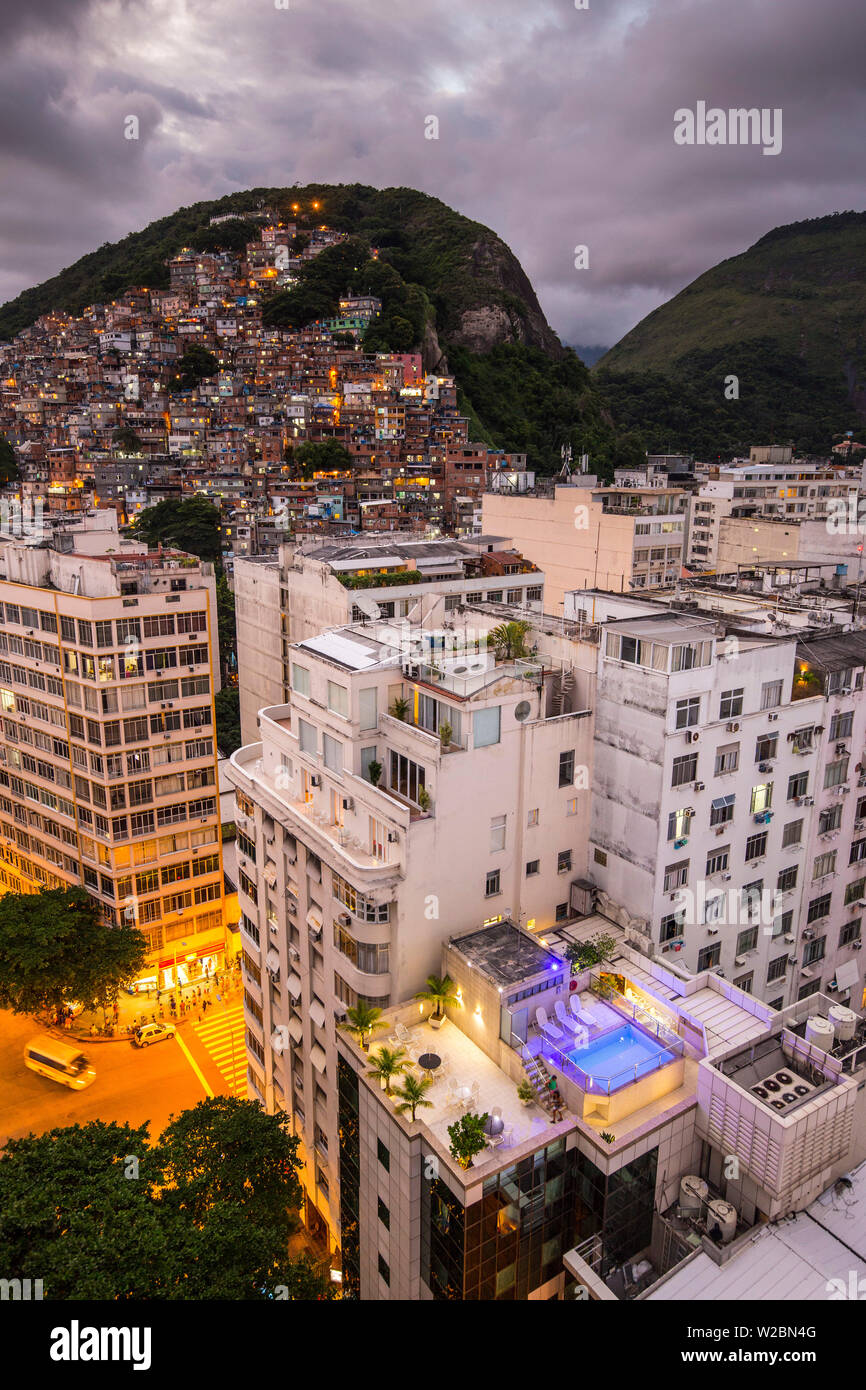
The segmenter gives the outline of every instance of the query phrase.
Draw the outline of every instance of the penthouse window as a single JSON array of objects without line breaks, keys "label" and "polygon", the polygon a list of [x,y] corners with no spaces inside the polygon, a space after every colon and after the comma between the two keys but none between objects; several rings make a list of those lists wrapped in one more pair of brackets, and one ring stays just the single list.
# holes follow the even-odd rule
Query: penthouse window
[{"label": "penthouse window", "polygon": [[426,784],[426,775],[425,768],[405,756],[392,750],[390,754],[390,787],[411,802],[418,804],[419,794]]}]

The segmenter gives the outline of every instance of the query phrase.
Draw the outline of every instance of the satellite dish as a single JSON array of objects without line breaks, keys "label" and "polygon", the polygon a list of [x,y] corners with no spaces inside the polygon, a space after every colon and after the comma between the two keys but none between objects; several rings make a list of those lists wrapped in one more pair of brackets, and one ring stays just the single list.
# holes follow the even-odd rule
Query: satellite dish
[{"label": "satellite dish", "polygon": [[356,593],[353,598],[353,601],[365,616],[373,620],[378,620],[381,616],[381,610],[377,602],[367,595],[360,593]]}]

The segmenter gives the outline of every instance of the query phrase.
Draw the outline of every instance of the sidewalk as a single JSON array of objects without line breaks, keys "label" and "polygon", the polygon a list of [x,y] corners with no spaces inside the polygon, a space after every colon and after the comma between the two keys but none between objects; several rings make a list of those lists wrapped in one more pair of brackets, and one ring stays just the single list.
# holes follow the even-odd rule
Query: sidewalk
[{"label": "sidewalk", "polygon": [[[71,1027],[59,1027],[54,1017],[41,1016],[39,1022],[54,1035],[89,1043],[128,1042],[131,1032],[142,1023],[153,1021],[170,1022],[181,1028],[184,1024],[215,1015],[228,1003],[236,999],[242,988],[240,971],[228,967],[206,982],[186,985],[177,990],[150,991],[130,995],[124,991],[118,999],[117,1023],[113,1020],[111,1008],[107,1010],[109,1032],[104,1031],[102,1009],[83,1011],[73,1019]],[[172,997],[177,1001],[176,1010],[171,1009]],[[205,1011],[202,1006],[206,1001],[208,1006]]]}]

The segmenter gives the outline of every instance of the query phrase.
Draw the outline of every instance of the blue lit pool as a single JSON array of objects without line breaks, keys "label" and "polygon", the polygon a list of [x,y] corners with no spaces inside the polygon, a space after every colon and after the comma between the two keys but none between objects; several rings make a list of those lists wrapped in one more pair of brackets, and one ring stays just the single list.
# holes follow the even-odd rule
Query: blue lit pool
[{"label": "blue lit pool", "polygon": [[675,1060],[675,1054],[634,1024],[625,1023],[619,1027],[601,1036],[594,1041],[574,1049],[567,1054],[578,1070],[585,1074],[589,1089],[606,1093],[632,1082]]}]

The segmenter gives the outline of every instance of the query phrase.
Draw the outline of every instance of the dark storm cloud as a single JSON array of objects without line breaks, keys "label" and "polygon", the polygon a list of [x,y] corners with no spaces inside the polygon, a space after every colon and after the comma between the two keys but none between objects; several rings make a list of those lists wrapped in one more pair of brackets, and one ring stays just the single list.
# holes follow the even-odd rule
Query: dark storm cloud
[{"label": "dark storm cloud", "polygon": [[[239,5],[236,0],[39,0],[14,16],[0,60],[0,299],[44,277],[82,253],[187,203],[242,187],[310,180],[415,185],[494,228],[517,251],[556,330],[569,341],[608,343],[710,265],[743,249],[776,224],[863,204],[863,12],[847,0],[732,0],[725,6],[705,0],[591,0],[582,12],[569,0],[446,0],[412,6],[391,0],[291,0],[288,12],[265,0]],[[673,111],[700,101],[719,106],[782,107],[782,154],[765,158],[757,148],[677,147],[673,140]],[[121,124],[128,113],[140,116],[141,140],[124,142]],[[590,269],[574,270],[574,249],[590,247]],[[424,140],[424,121],[439,118],[439,140]]]}]

